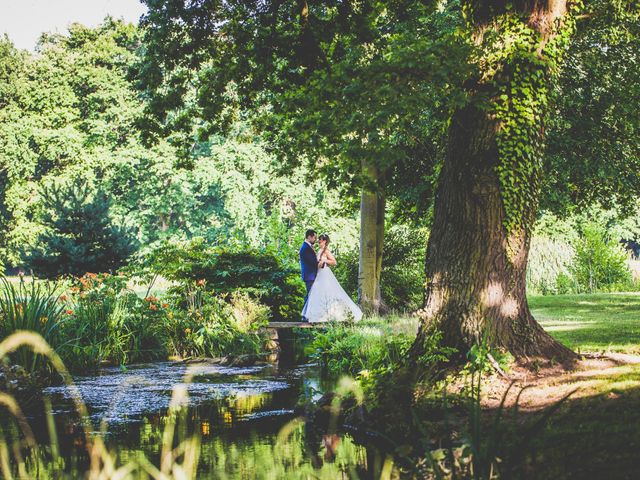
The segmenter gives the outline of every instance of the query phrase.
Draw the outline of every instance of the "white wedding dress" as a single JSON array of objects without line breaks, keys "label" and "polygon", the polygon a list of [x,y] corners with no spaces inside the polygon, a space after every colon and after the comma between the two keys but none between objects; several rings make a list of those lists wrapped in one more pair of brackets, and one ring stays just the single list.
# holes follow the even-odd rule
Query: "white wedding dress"
[{"label": "white wedding dress", "polygon": [[[318,268],[318,272],[309,294],[308,300],[304,308],[302,315],[311,323],[315,323],[337,321],[347,321],[349,320],[358,321],[362,318],[363,314],[361,310],[351,299],[341,286],[329,266],[325,265],[324,268]],[[318,257],[318,261],[322,260]]]}]

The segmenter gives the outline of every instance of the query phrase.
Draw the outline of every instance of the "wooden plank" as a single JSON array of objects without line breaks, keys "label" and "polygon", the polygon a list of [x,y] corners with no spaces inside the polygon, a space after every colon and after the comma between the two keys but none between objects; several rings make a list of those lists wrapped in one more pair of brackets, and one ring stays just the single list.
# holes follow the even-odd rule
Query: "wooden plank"
[{"label": "wooden plank", "polygon": [[316,324],[305,322],[271,322],[265,327],[268,328],[282,329],[299,328],[308,328],[321,327],[321,324]]}]

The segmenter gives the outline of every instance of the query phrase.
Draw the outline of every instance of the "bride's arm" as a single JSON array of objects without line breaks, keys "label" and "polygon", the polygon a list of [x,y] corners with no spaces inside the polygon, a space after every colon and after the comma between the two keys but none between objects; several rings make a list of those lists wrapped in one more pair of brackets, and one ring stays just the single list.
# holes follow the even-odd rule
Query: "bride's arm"
[{"label": "bride's arm", "polygon": [[332,253],[328,250],[327,250],[325,254],[326,256],[326,264],[330,266],[334,266],[337,265],[337,262],[335,258]]}]

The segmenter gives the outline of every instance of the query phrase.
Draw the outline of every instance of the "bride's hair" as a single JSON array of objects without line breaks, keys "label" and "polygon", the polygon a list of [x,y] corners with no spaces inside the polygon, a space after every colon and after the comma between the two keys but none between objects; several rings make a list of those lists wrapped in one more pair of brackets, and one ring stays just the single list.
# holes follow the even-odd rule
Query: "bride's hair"
[{"label": "bride's hair", "polygon": [[330,241],[330,239],[328,235],[326,234],[322,234],[318,237],[320,241],[321,240],[326,241],[327,245]]}]

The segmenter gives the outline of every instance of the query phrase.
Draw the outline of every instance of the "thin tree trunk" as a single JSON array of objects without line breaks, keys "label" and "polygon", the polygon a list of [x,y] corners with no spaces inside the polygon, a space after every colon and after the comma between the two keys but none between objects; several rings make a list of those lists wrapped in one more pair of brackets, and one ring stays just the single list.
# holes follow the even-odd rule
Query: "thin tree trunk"
[{"label": "thin tree trunk", "polygon": [[[541,167],[539,161],[528,156],[506,160],[500,149],[499,136],[504,125],[498,116],[482,101],[488,97],[494,101],[512,93],[504,87],[514,84],[512,74],[522,68],[541,69],[545,79],[549,72],[539,63],[522,63],[516,68],[505,59],[498,83],[488,76],[477,83],[468,106],[458,110],[453,116],[449,127],[447,154],[440,176],[436,195],[433,225],[428,246],[426,265],[427,289],[419,333],[411,353],[414,362],[424,351],[425,339],[434,326],[442,332],[444,345],[456,348],[461,362],[472,346],[485,340],[494,347],[504,348],[519,358],[535,357],[554,358],[562,362],[577,358],[573,352],[556,341],[535,321],[528,306],[526,295],[526,268],[530,243],[530,234],[535,218]],[[541,34],[542,47],[549,39],[552,25],[565,14],[566,0],[540,1],[526,3],[519,14],[530,14],[530,22]],[[482,44],[482,39],[492,27],[496,36],[503,33],[493,20],[500,2],[475,1],[478,45]],[[518,168],[519,180],[511,189],[505,187],[504,174],[512,174],[511,168]],[[533,126],[540,136],[533,141],[538,149],[543,129],[541,121]],[[512,38],[495,45],[513,48]],[[547,95],[544,84],[533,96]],[[514,223],[512,216],[515,209],[519,213]]]},{"label": "thin tree trunk", "polygon": [[377,211],[376,234],[376,288],[375,299],[377,303],[377,307],[378,313],[385,313],[388,309],[384,302],[381,289],[383,256],[384,249],[386,202],[386,198],[383,192],[380,192],[377,196]]},{"label": "thin tree trunk", "polygon": [[[382,247],[384,235],[384,197],[366,186],[362,188],[360,211],[361,220],[360,231],[360,248],[358,282],[358,302],[365,313],[370,314],[379,314],[381,303],[380,283],[382,259]],[[364,170],[373,184],[377,186],[379,178],[379,171],[372,165],[363,165]]]}]

